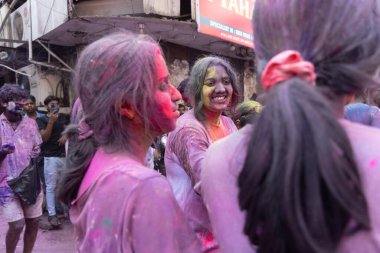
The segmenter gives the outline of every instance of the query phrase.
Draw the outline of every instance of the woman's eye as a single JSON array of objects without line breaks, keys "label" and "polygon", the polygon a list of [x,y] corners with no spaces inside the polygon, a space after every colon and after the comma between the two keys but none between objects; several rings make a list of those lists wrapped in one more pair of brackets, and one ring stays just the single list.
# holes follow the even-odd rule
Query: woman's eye
[{"label": "woman's eye", "polygon": [[169,88],[169,84],[165,83],[162,83],[159,87],[160,90],[163,91],[167,91]]},{"label": "woman's eye", "polygon": [[231,82],[229,78],[225,78],[227,79],[223,79],[223,83],[226,85],[232,84],[231,83]]},{"label": "woman's eye", "polygon": [[205,85],[209,86],[213,86],[214,84],[214,82],[212,81],[207,81],[206,80]]}]

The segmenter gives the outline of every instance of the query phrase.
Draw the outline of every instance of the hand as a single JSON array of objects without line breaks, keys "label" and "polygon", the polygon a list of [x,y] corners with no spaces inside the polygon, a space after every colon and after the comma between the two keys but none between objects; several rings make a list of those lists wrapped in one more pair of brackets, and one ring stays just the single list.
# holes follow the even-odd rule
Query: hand
[{"label": "hand", "polygon": [[59,113],[49,113],[50,119],[49,117],[49,121],[51,121],[53,123],[58,119],[59,115]]},{"label": "hand", "polygon": [[14,153],[15,149],[15,146],[12,144],[6,144],[2,146],[0,150],[1,153],[5,154],[9,154]]},{"label": "hand", "polygon": [[65,145],[66,142],[68,138],[68,135],[64,134],[66,135],[62,135],[58,141],[58,143],[61,147],[61,145]]},{"label": "hand", "polygon": [[36,145],[38,146],[34,146],[31,153],[31,158],[35,158],[38,157],[41,151],[40,146]]}]

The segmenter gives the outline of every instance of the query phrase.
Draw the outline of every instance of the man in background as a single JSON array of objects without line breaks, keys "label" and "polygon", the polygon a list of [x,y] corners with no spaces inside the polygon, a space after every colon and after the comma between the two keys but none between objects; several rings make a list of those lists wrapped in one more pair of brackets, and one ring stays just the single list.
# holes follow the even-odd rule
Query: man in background
[{"label": "man in background", "polygon": [[43,114],[38,112],[37,110],[36,101],[35,97],[31,95],[29,95],[29,96],[25,101],[24,107],[25,115],[30,118],[35,120],[39,117],[42,117],[43,115]]},{"label": "man in background", "polygon": [[58,97],[52,96],[48,96],[44,101],[47,110],[47,114],[37,119],[37,122],[43,142],[42,149],[42,154],[44,157],[44,173],[46,188],[46,199],[48,214],[48,221],[53,228],[60,228],[61,223],[57,216],[56,209],[56,187],[60,170],[64,167],[65,159],[65,138],[61,138],[61,134],[69,123],[69,119],[67,115],[59,113],[60,106]]},{"label": "man in background", "polygon": [[27,93],[19,85],[13,84],[6,84],[0,88],[0,96],[2,103],[0,106],[5,108],[4,112],[0,117],[0,206],[2,209],[2,213],[9,226],[6,236],[6,253],[14,253],[22,232],[25,226],[25,231],[23,236],[24,246],[23,253],[31,253],[35,243],[38,231],[38,220],[42,213],[42,192],[38,197],[36,203],[32,205],[26,205],[12,190],[7,183],[8,180],[18,177],[23,170],[29,165],[31,158],[37,157],[40,151],[39,145],[42,141],[35,121],[27,117],[22,117],[22,110]]}]

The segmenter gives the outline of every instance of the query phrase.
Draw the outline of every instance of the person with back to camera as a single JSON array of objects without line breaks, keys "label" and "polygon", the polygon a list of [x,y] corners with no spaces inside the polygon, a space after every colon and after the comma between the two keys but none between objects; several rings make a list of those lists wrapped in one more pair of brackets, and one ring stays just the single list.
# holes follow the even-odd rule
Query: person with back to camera
[{"label": "person with back to camera", "polygon": [[176,101],[181,98],[179,92],[169,83],[169,73],[159,45],[148,36],[120,32],[107,36],[91,44],[81,53],[75,69],[74,84],[82,105],[83,117],[79,122],[77,129],[71,129],[79,133],[69,141],[77,142],[68,151],[66,172],[60,183],[59,197],[65,204],[71,204],[70,215],[74,228],[77,251],[85,253],[150,253],[154,252],[167,253],[200,253],[200,244],[187,222],[174,197],[169,184],[163,176],[143,165],[145,156],[154,138],[174,129],[178,115]]},{"label": "person with back to camera", "polygon": [[255,127],[247,127],[210,147],[205,158],[201,178],[204,198],[216,236],[221,246],[221,252],[295,253],[380,253],[380,130],[343,120],[343,108],[352,95],[366,87],[378,85],[377,74],[380,63],[380,34],[379,1],[336,0],[332,1],[314,0],[256,0],[253,17],[255,49],[261,83],[268,95],[265,105]]},{"label": "person with back to camera", "polygon": [[237,130],[236,127],[231,119],[222,115],[222,112],[231,104],[234,109],[238,101],[238,92],[236,76],[234,71],[228,62],[220,57],[210,56],[198,60],[192,68],[189,80],[190,89],[194,100],[194,108],[180,117],[175,130],[169,133],[165,156],[166,175],[173,189],[176,198],[194,231],[196,232],[201,241],[206,252],[218,252],[218,247],[211,232],[210,222],[201,195],[201,184],[200,179],[201,165],[205,152],[211,143],[228,135]]},{"label": "person with back to camera", "polygon": [[32,158],[36,158],[40,152],[39,146],[42,142],[35,120],[28,117],[23,117],[22,112],[25,100],[28,96],[26,91],[16,84],[4,84],[0,89],[0,98],[3,104],[2,105],[5,109],[4,113],[0,115],[0,205],[3,216],[9,227],[5,236],[5,241],[6,253],[14,253],[22,232],[25,226],[25,231],[23,237],[23,252],[28,253],[32,252],[38,233],[38,222],[39,218],[42,214],[43,193],[41,192],[38,196],[35,204],[28,205],[21,200],[8,185],[7,181],[18,177],[29,164]]}]

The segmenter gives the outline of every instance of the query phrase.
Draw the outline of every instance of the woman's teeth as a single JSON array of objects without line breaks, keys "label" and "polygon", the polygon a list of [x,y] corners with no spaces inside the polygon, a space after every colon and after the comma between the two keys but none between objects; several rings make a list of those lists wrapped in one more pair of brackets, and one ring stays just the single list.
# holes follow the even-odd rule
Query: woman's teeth
[{"label": "woman's teeth", "polygon": [[213,100],[220,101],[224,100],[225,98],[225,96],[217,96],[219,97],[214,97]]}]

